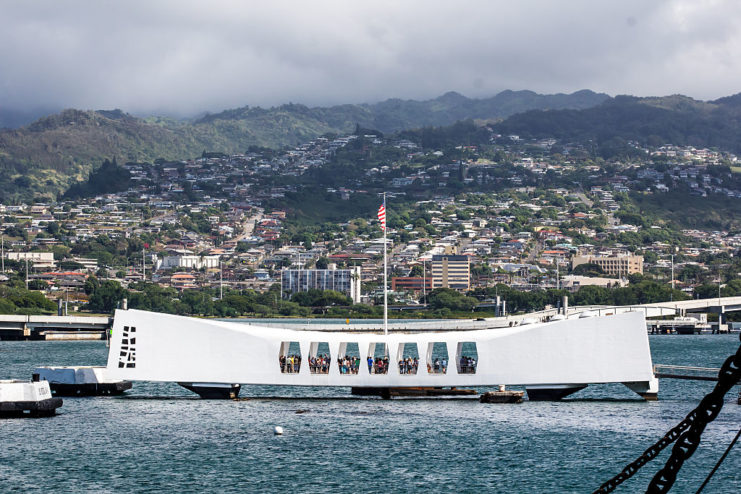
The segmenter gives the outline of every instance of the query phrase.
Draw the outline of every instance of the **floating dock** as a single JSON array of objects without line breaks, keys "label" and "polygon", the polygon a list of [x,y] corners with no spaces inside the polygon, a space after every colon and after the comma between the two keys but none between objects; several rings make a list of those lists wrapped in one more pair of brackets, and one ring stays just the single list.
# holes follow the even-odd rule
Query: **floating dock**
[{"label": "floating dock", "polygon": [[493,391],[487,392],[481,395],[479,401],[483,403],[491,404],[522,403],[524,395],[524,392],[520,391],[498,390],[500,391]]}]

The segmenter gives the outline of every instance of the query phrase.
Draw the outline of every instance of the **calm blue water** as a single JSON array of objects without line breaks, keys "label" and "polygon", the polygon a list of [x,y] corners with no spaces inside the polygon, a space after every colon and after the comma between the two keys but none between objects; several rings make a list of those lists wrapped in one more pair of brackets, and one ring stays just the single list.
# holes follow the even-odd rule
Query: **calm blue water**
[{"label": "calm blue water", "polygon": [[[483,405],[472,399],[441,400],[351,398],[347,388],[297,388],[245,387],[241,396],[258,397],[243,401],[202,401],[174,384],[136,383],[126,397],[66,399],[56,418],[0,420],[0,492],[198,492],[407,492],[411,491],[464,492],[591,492],[681,420],[714,384],[662,380],[659,402],[645,403],[621,385],[592,386],[559,403],[528,402],[518,405]],[[104,365],[107,349],[100,342],[0,342],[0,378],[29,378],[35,365]],[[672,492],[694,492],[741,426],[741,406],[735,405],[738,387],[733,390],[717,420],[708,426],[698,451],[683,468]],[[739,346],[738,335],[651,336],[652,352],[656,363],[716,367]],[[741,445],[736,446],[706,489],[711,493],[741,493]],[[667,450],[617,492],[641,492],[669,454]],[[284,426],[284,436],[272,436],[273,425]]]}]

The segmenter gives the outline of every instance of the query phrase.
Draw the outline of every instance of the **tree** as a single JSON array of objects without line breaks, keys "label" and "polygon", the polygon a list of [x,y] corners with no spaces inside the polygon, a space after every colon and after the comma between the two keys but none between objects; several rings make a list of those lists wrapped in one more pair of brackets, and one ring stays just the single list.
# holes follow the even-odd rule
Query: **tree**
[{"label": "tree", "polygon": [[130,172],[126,169],[118,166],[114,157],[113,161],[105,160],[100,168],[90,173],[87,182],[81,182],[73,184],[64,194],[63,198],[75,198],[93,196],[100,194],[124,191],[129,187],[131,180]]},{"label": "tree", "polygon": [[447,288],[437,288],[428,294],[428,302],[431,308],[436,309],[447,309],[455,311],[472,311],[478,304],[478,300],[472,297],[468,297],[454,290]]},{"label": "tree", "polygon": [[105,280],[97,287],[89,297],[88,307],[92,312],[108,313],[112,312],[126,296],[126,292],[118,282],[110,280]]},{"label": "tree", "polygon": [[595,263],[585,263],[577,266],[573,269],[572,274],[576,275],[585,276],[601,276],[605,274],[603,269],[599,265]]},{"label": "tree", "polygon": [[30,281],[29,282],[29,290],[46,290],[49,286],[47,282],[43,280],[32,280]]},{"label": "tree", "polygon": [[86,295],[91,295],[99,288],[99,283],[98,279],[94,276],[88,276],[84,284],[84,291]]}]

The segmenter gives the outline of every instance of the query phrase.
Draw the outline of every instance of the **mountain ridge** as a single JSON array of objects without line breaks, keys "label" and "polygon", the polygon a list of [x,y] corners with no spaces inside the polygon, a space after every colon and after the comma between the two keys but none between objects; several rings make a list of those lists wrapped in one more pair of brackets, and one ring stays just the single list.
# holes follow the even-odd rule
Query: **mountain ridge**
[{"label": "mountain ridge", "polygon": [[680,95],[642,98],[631,96],[619,95],[593,107],[580,110],[532,110],[514,115],[494,125],[496,131],[506,134],[516,134],[528,138],[552,137],[557,139],[576,142],[594,141],[600,146],[609,141],[632,141],[651,146],[668,144],[715,148],[741,154],[741,93],[712,101],[702,101]]},{"label": "mountain ridge", "polygon": [[208,152],[240,153],[254,146],[277,148],[299,144],[325,134],[351,133],[356,126],[389,134],[408,130],[449,126],[462,121],[486,122],[498,133],[533,138],[552,137],[564,142],[597,143],[598,152],[607,158],[631,151],[630,141],[652,146],[671,144],[716,148],[741,154],[741,93],[705,102],[681,95],[659,97],[610,96],[587,90],[566,94],[543,95],[528,91],[509,91],[485,99],[472,99],[452,91],[427,101],[392,99],[373,104],[314,107],[293,103],[267,108],[244,106],[186,121],[159,117],[139,118],[119,109],[90,111],[68,109],[39,119],[25,127],[0,131],[0,198],[4,201],[40,196],[53,199],[74,184],[83,180],[106,159],[117,158],[119,162],[133,161],[178,160]]},{"label": "mountain ridge", "polygon": [[[41,118],[24,127],[0,130],[0,199],[15,200],[39,194],[53,198],[78,181],[86,179],[91,170],[107,159],[116,157],[121,161],[152,161],[157,158],[176,159],[199,155],[205,150],[229,153],[243,152],[253,145],[277,148],[299,144],[324,134],[350,132],[357,126],[391,132],[412,128],[449,125],[459,120],[474,119],[497,121],[516,112],[537,108],[587,108],[608,100],[609,95],[583,90],[569,95],[542,95],[529,91],[509,91],[500,93],[491,98],[471,99],[452,91],[427,101],[392,99],[372,104],[314,107],[290,103],[267,109],[247,106],[207,115],[188,121],[153,116],[145,118],[136,117],[121,110],[86,110],[68,109]],[[25,176],[20,185],[15,181]]]}]

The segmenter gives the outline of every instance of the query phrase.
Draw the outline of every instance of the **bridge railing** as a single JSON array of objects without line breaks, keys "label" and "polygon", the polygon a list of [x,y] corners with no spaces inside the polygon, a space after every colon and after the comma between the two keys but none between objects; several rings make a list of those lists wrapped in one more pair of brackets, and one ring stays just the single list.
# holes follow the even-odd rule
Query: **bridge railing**
[{"label": "bridge railing", "polygon": [[666,378],[690,380],[717,381],[720,368],[712,368],[685,366],[659,364],[655,364],[653,367],[654,375],[658,378]]}]

